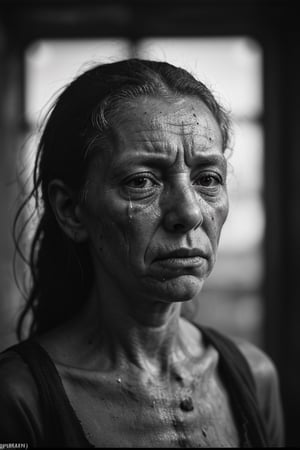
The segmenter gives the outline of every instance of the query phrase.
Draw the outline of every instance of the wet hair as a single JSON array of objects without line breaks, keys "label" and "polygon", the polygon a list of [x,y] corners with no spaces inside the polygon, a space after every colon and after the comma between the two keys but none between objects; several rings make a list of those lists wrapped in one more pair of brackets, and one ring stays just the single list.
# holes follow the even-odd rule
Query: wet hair
[{"label": "wet hair", "polygon": [[139,97],[175,98],[173,97],[192,96],[198,98],[205,104],[213,115],[220,128],[222,138],[223,152],[228,146],[230,127],[230,121],[228,115],[216,100],[209,89],[185,70],[165,62],[161,62],[137,59],[130,59],[112,63],[98,65],[84,72],[71,82],[58,97],[47,116],[38,146],[33,173],[33,187],[17,212],[14,223],[14,236],[17,254],[23,256],[21,241],[25,238],[32,214],[22,227],[22,215],[33,199],[35,211],[38,211],[38,222],[31,241],[29,254],[26,261],[30,270],[30,284],[27,290],[25,305],[19,318],[17,332],[20,339],[27,316],[31,314],[31,323],[28,334],[32,336],[46,331],[67,320],[80,309],[88,296],[93,283],[93,269],[87,243],[75,243],[64,233],[57,222],[48,197],[48,186],[52,179],[60,179],[80,196],[84,191],[86,172],[90,155],[95,151],[101,151],[111,131],[112,118],[120,113],[127,102]]}]

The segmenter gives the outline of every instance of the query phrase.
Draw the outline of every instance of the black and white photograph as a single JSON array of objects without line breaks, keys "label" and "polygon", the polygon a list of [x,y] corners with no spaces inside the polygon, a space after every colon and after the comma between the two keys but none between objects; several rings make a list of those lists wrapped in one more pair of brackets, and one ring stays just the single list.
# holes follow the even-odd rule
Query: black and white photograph
[{"label": "black and white photograph", "polygon": [[55,448],[270,448],[299,447],[300,387],[300,303],[298,280],[300,245],[300,150],[298,133],[300,121],[300,39],[295,2],[279,0],[0,0],[0,449]]}]

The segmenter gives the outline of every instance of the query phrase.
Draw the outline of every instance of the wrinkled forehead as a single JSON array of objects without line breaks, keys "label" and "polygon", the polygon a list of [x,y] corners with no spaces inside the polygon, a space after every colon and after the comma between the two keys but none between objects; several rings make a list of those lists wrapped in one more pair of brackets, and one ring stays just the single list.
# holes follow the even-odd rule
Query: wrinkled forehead
[{"label": "wrinkled forehead", "polygon": [[174,139],[178,138],[188,142],[195,140],[201,141],[203,146],[211,147],[213,145],[218,145],[222,146],[222,138],[220,128],[211,112],[203,102],[195,97],[186,97],[170,97],[166,98],[142,97],[128,101],[120,106],[112,122],[114,133],[117,138],[119,145],[124,140],[128,141],[138,139],[142,139],[147,136],[152,135],[154,140],[158,141],[168,136]]},{"label": "wrinkled forehead", "polygon": [[213,115],[206,105],[199,99],[192,97],[160,98],[142,97],[124,102],[119,106],[109,118],[110,128],[109,134],[99,146],[100,152],[94,152],[95,158],[91,158],[89,166],[90,175],[95,172],[97,177],[102,174],[103,179],[109,176],[115,168],[124,167],[141,160],[149,162],[149,158],[158,158],[170,166],[176,161],[176,168],[181,170],[186,165],[192,167],[196,161],[220,158],[220,154],[224,159],[221,130]]}]

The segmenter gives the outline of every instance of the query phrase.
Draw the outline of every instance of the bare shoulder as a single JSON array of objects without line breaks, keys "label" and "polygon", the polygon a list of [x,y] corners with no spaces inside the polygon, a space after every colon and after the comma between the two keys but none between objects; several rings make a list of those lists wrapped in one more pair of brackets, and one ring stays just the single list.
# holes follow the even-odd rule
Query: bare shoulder
[{"label": "bare shoulder", "polygon": [[261,349],[249,342],[241,339],[233,338],[232,340],[234,341],[246,359],[249,365],[255,379],[258,401],[262,416],[265,422],[270,442],[274,447],[283,446],[284,438],[284,433],[283,416],[280,391],[280,384],[277,369],[271,358]]}]

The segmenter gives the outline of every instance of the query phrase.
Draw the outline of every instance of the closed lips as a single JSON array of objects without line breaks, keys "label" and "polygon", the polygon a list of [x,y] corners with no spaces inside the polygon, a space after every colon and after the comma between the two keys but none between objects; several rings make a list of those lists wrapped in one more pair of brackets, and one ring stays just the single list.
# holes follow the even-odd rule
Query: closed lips
[{"label": "closed lips", "polygon": [[204,253],[201,250],[197,249],[180,249],[173,251],[159,255],[158,259],[180,258],[186,258],[201,257],[205,258],[206,257]]},{"label": "closed lips", "polygon": [[201,257],[202,258],[207,258],[207,257],[204,252],[199,249],[186,249],[182,248],[182,249],[175,250],[168,253],[166,253],[159,255],[156,259],[156,260],[175,259],[185,259]]}]

